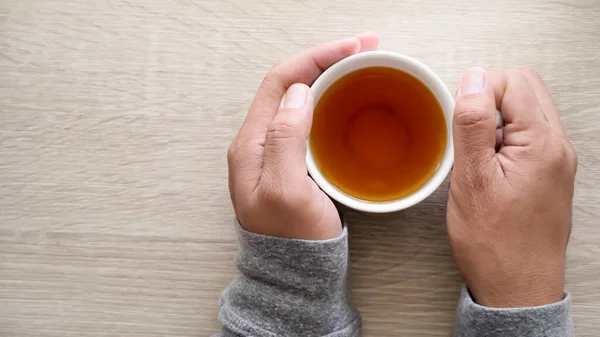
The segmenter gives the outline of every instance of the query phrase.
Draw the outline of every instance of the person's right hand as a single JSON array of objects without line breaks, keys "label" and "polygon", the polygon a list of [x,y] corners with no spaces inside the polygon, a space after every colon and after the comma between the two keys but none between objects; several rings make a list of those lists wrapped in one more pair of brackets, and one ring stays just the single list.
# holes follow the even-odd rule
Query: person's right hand
[{"label": "person's right hand", "polygon": [[[577,165],[576,154],[561,124],[559,117],[542,80],[533,70],[523,70],[489,73],[480,68],[472,68],[463,76],[457,98],[453,128],[455,152],[455,165],[452,173],[447,215],[448,234],[454,258],[475,301],[487,307],[530,307],[557,302],[563,299],[565,256],[571,229],[574,182]],[[501,135],[502,146],[497,153],[495,147],[496,133],[495,114],[496,108],[500,109],[506,124]]]}]

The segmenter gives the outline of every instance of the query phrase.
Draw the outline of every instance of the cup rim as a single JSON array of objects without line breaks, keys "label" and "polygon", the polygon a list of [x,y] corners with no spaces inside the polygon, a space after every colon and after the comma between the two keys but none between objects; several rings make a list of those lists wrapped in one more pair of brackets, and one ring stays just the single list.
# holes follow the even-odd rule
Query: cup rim
[{"label": "cup rim", "polygon": [[435,172],[420,189],[400,199],[382,202],[367,201],[350,196],[340,190],[326,179],[316,165],[310,146],[310,136],[307,140],[307,148],[306,163],[308,171],[312,178],[323,191],[333,199],[344,205],[357,210],[373,213],[386,213],[398,211],[408,208],[422,201],[432,194],[443,182],[451,170],[454,160],[454,152],[452,136],[452,122],[454,106],[454,100],[448,88],[437,74],[422,62],[406,55],[388,51],[370,51],[353,55],[340,61],[329,68],[315,81],[311,88],[314,98],[315,108],[321,96],[333,83],[346,74],[360,69],[379,66],[395,68],[411,75],[420,80],[435,96],[442,109],[447,128],[447,139],[445,152]]}]

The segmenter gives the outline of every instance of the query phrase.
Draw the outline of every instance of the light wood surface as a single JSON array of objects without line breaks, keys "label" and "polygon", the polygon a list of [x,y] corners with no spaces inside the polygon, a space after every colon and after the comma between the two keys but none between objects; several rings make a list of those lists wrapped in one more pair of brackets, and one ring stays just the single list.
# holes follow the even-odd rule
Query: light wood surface
[{"label": "light wood surface", "polygon": [[[236,274],[232,260],[237,248],[227,187],[226,148],[239,127],[262,76],[273,63],[319,42],[344,37],[366,30],[375,30],[382,36],[381,48],[409,54],[429,64],[454,91],[462,71],[473,64],[495,69],[530,66],[538,70],[546,81],[579,157],[573,231],[568,255],[568,290],[572,292],[574,317],[578,336],[596,336],[600,327],[600,191],[600,56],[600,3],[595,0],[484,1],[246,0],[3,0],[0,4],[0,336],[207,336],[220,329],[216,318],[219,293]],[[396,215],[376,216],[349,212],[355,301],[364,316],[364,336],[449,336],[460,282],[447,247],[444,224],[447,183],[425,202]]]}]

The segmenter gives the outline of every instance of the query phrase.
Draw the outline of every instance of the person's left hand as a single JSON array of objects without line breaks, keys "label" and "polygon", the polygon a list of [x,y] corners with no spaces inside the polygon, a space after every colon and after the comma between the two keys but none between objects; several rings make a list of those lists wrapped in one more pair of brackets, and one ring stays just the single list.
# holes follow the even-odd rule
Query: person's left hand
[{"label": "person's left hand", "polygon": [[308,175],[305,162],[306,150],[306,140],[311,130],[313,107],[313,100],[309,86],[329,67],[339,61],[358,52],[376,50],[379,40],[377,35],[367,33],[348,39],[322,44],[292,58],[276,64],[267,74],[260,86],[243,125],[228,150],[229,186],[233,206],[237,217],[244,229],[255,233],[280,237],[313,240],[321,240],[337,237],[342,231],[341,220],[333,203]]}]

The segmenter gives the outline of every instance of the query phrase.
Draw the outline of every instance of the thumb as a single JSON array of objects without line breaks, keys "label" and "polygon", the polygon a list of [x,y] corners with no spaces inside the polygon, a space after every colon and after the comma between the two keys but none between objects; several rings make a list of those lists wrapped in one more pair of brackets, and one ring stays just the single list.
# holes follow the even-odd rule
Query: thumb
[{"label": "thumb", "polygon": [[493,88],[488,83],[485,70],[481,68],[476,67],[470,69],[463,75],[456,99],[456,103],[453,120],[453,134],[455,153],[455,160],[458,166],[462,163],[479,163],[487,161],[495,154],[496,132],[496,109]]},{"label": "thumb", "polygon": [[268,125],[264,148],[264,156],[262,178],[279,185],[288,182],[298,181],[297,177],[305,177],[307,170],[305,162],[306,150],[306,140],[309,135],[312,121],[313,99],[310,88],[303,84],[293,84],[286,91],[283,101],[270,124]]}]

